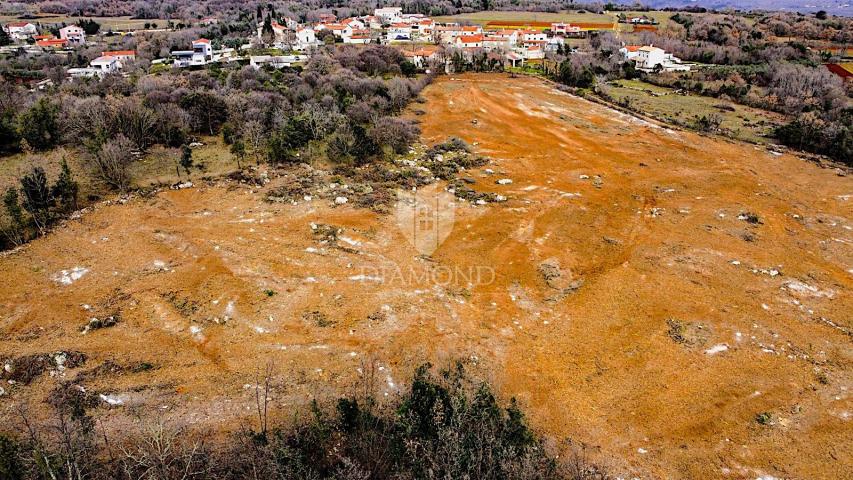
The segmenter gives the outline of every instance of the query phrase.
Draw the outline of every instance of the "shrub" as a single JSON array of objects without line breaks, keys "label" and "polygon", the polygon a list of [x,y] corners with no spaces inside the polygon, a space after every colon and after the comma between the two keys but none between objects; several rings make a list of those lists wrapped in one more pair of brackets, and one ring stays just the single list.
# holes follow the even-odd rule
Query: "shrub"
[{"label": "shrub", "polygon": [[59,110],[58,106],[50,101],[46,97],[42,97],[28,110],[21,114],[18,120],[18,135],[31,147],[37,150],[42,150],[50,148],[56,145],[59,139],[58,133],[59,127],[57,119]]},{"label": "shrub", "polygon": [[105,142],[99,150],[91,158],[95,168],[97,177],[102,181],[108,185],[123,192],[128,189],[132,180],[129,169],[132,159],[133,142],[122,135],[118,136]]},{"label": "shrub", "polygon": [[228,434],[228,442],[217,443],[205,442],[203,433],[170,426],[161,421],[143,421],[137,432],[120,432],[118,438],[108,439],[107,432],[95,431],[89,410],[97,404],[97,394],[70,383],[60,383],[48,397],[48,403],[62,421],[62,428],[29,420],[27,432],[32,440],[21,443],[13,436],[0,436],[0,476],[15,479],[66,478],[66,472],[75,478],[207,478],[211,479],[266,478],[277,479],[388,478],[554,479],[561,478],[605,480],[608,476],[576,455],[563,466],[545,449],[541,440],[527,425],[521,409],[513,399],[502,406],[487,384],[471,378],[460,363],[435,375],[428,364],[417,369],[412,384],[395,399],[383,405],[376,400],[375,365],[367,366],[357,395],[340,398],[327,407],[312,401],[307,420],[267,429],[267,403],[271,394],[270,370],[256,388],[258,430],[245,428]]}]

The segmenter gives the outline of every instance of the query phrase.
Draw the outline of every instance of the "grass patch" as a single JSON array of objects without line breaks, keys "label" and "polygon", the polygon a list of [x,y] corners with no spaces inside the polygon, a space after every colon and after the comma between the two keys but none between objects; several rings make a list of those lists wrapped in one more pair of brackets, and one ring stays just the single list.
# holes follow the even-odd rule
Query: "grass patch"
[{"label": "grass patch", "polygon": [[694,128],[698,118],[715,116],[721,119],[720,128],[722,133],[733,138],[754,143],[771,143],[773,130],[784,123],[784,118],[779,114],[741,105],[728,100],[690,94],[686,95],[667,88],[657,86],[638,80],[621,80],[606,84],[602,88],[615,102],[630,109],[671,124]]},{"label": "grass patch", "polygon": [[560,13],[538,12],[502,11],[482,11],[478,12],[466,13],[449,16],[432,17],[439,22],[461,22],[465,21],[482,25],[490,21],[546,22],[592,22],[596,23],[613,22],[615,17],[611,15],[598,14],[586,12],[582,13],[565,11]]},{"label": "grass patch", "polygon": [[[44,25],[58,24],[62,23],[69,24],[75,24],[82,19],[89,19],[93,20],[101,25],[101,31],[98,33],[104,33],[110,30],[128,30],[143,29],[146,23],[156,23],[158,28],[165,28],[169,20],[163,19],[134,19],[129,16],[109,17],[88,17],[71,16],[59,14],[52,14],[42,13],[35,15],[39,18],[28,20],[34,22],[38,22]],[[0,15],[0,23],[4,24],[20,19],[15,15]],[[172,20],[177,24],[180,20]]]}]

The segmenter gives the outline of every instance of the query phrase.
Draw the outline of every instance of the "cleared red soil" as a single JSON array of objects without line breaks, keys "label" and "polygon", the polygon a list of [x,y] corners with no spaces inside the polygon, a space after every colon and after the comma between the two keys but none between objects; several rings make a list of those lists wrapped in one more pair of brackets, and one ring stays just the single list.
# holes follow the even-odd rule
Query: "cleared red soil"
[{"label": "cleared red soil", "polygon": [[[494,381],[502,397],[517,396],[536,429],[554,440],[585,444],[591,456],[619,473],[647,478],[841,478],[853,470],[853,398],[853,342],[853,180],[789,155],[778,156],[753,146],[664,129],[554,90],[538,80],[495,75],[443,77],[424,92],[423,138],[429,144],[460,135],[493,163],[469,173],[476,189],[506,195],[509,201],[485,206],[457,205],[453,231],[428,260],[417,255],[394,218],[318,200],[291,205],[269,204],[245,187],[214,186],[167,192],[121,205],[101,206],[57,232],[0,259],[0,351],[8,356],[73,349],[89,354],[86,370],[106,360],[152,362],[157,370],[94,377],[86,387],[121,398],[123,405],[96,411],[109,425],[132,421],[135,409],[211,424],[252,415],[254,374],[270,361],[276,365],[274,409],[287,415],[309,398],[350,392],[365,362],[373,360],[381,367],[379,391],[393,396],[419,362],[467,359],[472,370]],[[57,380],[46,375],[29,386],[13,387],[3,404],[38,403]],[[346,250],[321,245],[312,235],[311,222],[343,226]],[[82,335],[78,329],[90,318],[118,309],[123,319],[117,326]],[[480,284],[458,274],[449,285],[439,284],[446,269],[464,273],[479,267],[494,269]],[[89,270],[70,285],[55,281],[57,272],[80,266]],[[545,281],[542,265],[559,266],[560,278]],[[671,334],[668,320],[681,322],[684,341]],[[756,414],[770,412],[772,425],[758,424]],[[576,291],[557,294],[575,280],[583,283]],[[747,212],[758,215],[757,225],[737,217]]]}]

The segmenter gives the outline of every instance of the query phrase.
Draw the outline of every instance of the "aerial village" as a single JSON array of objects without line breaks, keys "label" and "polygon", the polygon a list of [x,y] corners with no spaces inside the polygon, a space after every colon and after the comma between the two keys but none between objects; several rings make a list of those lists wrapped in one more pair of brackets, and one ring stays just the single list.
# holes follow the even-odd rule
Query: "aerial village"
[{"label": "aerial village", "polygon": [[[288,17],[281,22],[269,17],[258,21],[257,33],[237,48],[218,46],[206,38],[199,38],[188,44],[186,49],[171,51],[168,57],[151,59],[150,68],[161,65],[177,68],[203,67],[215,63],[241,62],[257,69],[268,67],[277,69],[304,64],[316,49],[329,44],[363,45],[382,44],[396,47],[420,71],[440,70],[453,72],[453,55],[469,59],[476,55],[486,55],[489,61],[501,63],[509,69],[541,64],[549,52],[565,54],[577,53],[566,40],[585,38],[593,32],[616,31],[616,23],[530,23],[522,25],[466,25],[458,23],[440,23],[422,14],[403,13],[402,7],[375,8],[372,15],[336,19],[332,14],[321,15],[319,21],[302,24]],[[58,29],[58,37],[28,20],[5,24],[2,28],[14,43],[0,47],[0,55],[22,50],[31,55],[72,55],[78,47],[100,45],[78,25],[68,25]],[[690,71],[691,65],[652,45],[624,45],[619,54],[635,63],[637,70],[649,72],[671,71],[675,72]],[[102,78],[110,74],[122,74],[123,67],[136,60],[136,50],[110,50],[106,48],[89,65],[67,70],[67,79]],[[143,35],[163,29],[111,31],[111,35]],[[637,28],[641,27],[649,20],[640,17],[627,20]],[[214,18],[203,18],[199,25],[209,25],[218,21]],[[46,80],[34,87],[42,88],[52,80]]]},{"label": "aerial village", "polygon": [[853,27],[853,17],[815,13],[658,10],[624,2],[552,12],[543,0],[502,2],[520,10],[489,10],[497,1],[420,0],[375,9],[396,0],[348,2],[247,2],[243,0],[54,0],[1,2],[0,19],[0,405],[0,480],[390,479],[429,478],[578,480],[651,479],[851,479],[853,434]]}]

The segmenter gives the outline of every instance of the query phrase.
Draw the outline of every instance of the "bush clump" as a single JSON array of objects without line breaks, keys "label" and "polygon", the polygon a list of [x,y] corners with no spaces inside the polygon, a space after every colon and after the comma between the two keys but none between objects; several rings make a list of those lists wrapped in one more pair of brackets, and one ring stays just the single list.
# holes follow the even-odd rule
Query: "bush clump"
[{"label": "bush clump", "polygon": [[307,419],[269,428],[268,403],[271,388],[270,373],[256,388],[258,429],[244,428],[226,435],[227,442],[208,442],[202,432],[194,432],[182,427],[171,427],[162,422],[145,422],[137,432],[121,432],[119,438],[108,438],[107,432],[95,431],[89,411],[99,405],[96,394],[74,384],[62,384],[50,394],[50,403],[62,428],[39,424],[24,416],[25,428],[0,433],[0,474],[5,478],[33,479],[50,478],[155,478],[159,479],[186,478],[225,479],[255,478],[276,479],[413,479],[417,478],[520,479],[608,479],[608,475],[576,455],[563,464],[545,448],[543,440],[530,429],[515,399],[502,406],[487,383],[471,380],[460,362],[453,367],[434,374],[429,363],[417,369],[409,388],[387,403],[377,402],[376,367],[367,367],[357,395],[345,397],[325,407],[312,401]]}]

